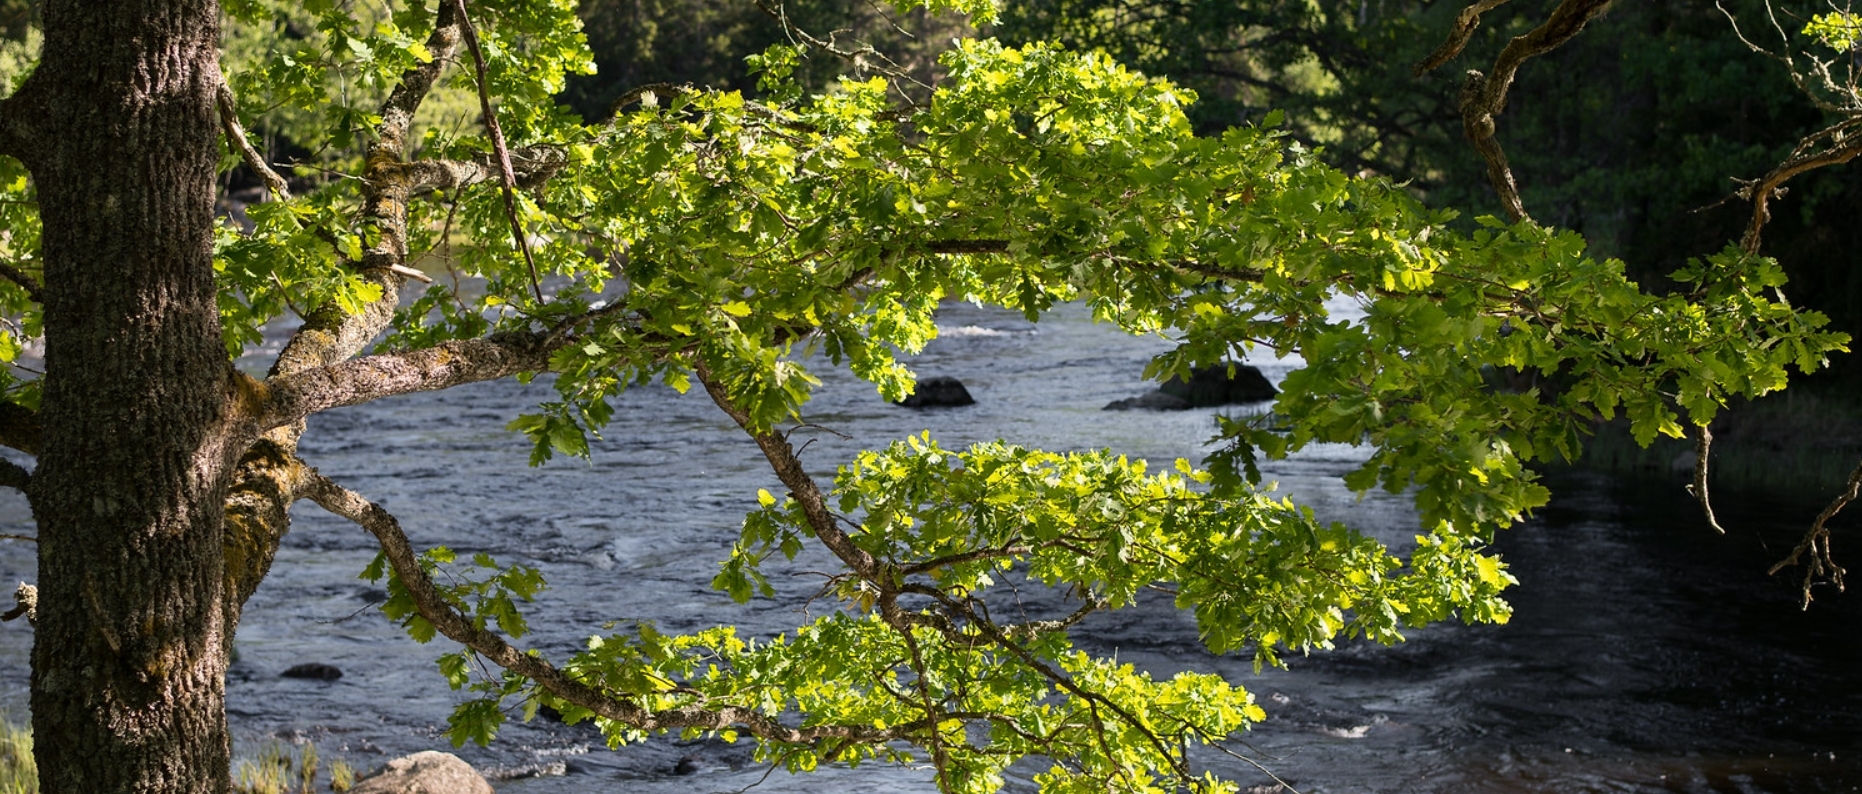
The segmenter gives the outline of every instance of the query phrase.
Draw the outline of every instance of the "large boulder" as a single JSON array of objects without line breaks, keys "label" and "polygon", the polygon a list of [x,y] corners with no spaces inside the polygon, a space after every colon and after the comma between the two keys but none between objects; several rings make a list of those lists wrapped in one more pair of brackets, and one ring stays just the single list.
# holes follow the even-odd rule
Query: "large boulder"
[{"label": "large boulder", "polygon": [[961,382],[955,378],[939,376],[919,380],[913,393],[896,404],[914,408],[933,407],[955,407],[972,405],[976,402]]},{"label": "large boulder", "polygon": [[424,751],[390,761],[382,771],[357,783],[350,794],[495,794],[489,782],[464,761],[452,754],[435,751]]},{"label": "large boulder", "polygon": [[1163,393],[1183,399],[1193,407],[1204,407],[1259,402],[1274,399],[1278,392],[1256,367],[1235,364],[1231,375],[1230,365],[1219,364],[1194,369],[1187,381],[1175,375],[1159,388]]}]

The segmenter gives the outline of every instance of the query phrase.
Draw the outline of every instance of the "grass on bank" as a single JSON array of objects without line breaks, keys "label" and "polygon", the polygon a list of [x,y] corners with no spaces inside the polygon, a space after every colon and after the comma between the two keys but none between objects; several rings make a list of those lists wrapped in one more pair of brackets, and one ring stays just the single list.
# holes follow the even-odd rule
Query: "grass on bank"
[{"label": "grass on bank", "polygon": [[[310,794],[324,790],[318,786],[321,769],[321,760],[314,744],[292,745],[273,740],[262,745],[256,758],[243,758],[235,760],[233,770],[234,790],[240,794]],[[0,721],[0,794],[38,794],[38,776],[32,753],[31,728],[6,719]],[[342,758],[330,760],[327,771],[327,790],[339,793],[349,791],[355,784],[355,770]]]}]

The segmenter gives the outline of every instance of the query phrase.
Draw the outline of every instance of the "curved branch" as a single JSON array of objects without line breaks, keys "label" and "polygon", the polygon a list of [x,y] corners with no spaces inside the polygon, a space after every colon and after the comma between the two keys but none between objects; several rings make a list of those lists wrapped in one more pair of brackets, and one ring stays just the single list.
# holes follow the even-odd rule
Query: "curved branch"
[{"label": "curved branch", "polygon": [[1738,191],[1753,202],[1753,214],[1741,242],[1741,249],[1748,254],[1757,254],[1761,244],[1762,229],[1770,219],[1769,200],[1783,194],[1782,185],[1797,175],[1823,167],[1847,163],[1862,152],[1862,116],[1853,116],[1803,138],[1790,155],[1769,173]]},{"label": "curved branch", "polygon": [[430,348],[364,357],[270,378],[265,383],[264,406],[257,419],[261,430],[290,425],[322,410],[368,402],[388,396],[443,389],[467,383],[498,379],[521,373],[547,370],[552,347],[541,344],[541,335],[504,334],[482,339],[448,341]]},{"label": "curved branch", "polygon": [[1479,27],[1481,15],[1509,1],[1507,0],[1479,0],[1458,13],[1454,29],[1450,33],[1447,40],[1422,61],[1415,65],[1412,72],[1419,77],[1449,61],[1461,53],[1475,30]]},{"label": "curved branch", "polygon": [[793,448],[782,435],[766,429],[760,431],[754,427],[748,414],[736,406],[719,380],[702,358],[694,360],[694,370],[714,402],[754,439],[780,480],[798,502],[816,535],[848,568],[864,580],[877,583],[881,580],[881,565],[871,554],[857,546],[836,522],[818,486],[801,464]]},{"label": "curved branch", "polygon": [[1495,118],[1504,111],[1510,89],[1518,70],[1525,61],[1555,49],[1574,37],[1593,19],[1608,9],[1613,0],[1562,0],[1543,24],[1526,34],[1512,39],[1497,57],[1489,75],[1470,69],[1460,97],[1464,133],[1487,163],[1489,178],[1511,220],[1516,223],[1530,219],[1524,208],[1508,163],[1495,135]]},{"label": "curved branch", "polygon": [[244,163],[261,177],[271,192],[280,200],[288,201],[292,198],[286,180],[267,164],[263,155],[254,148],[238,118],[235,98],[225,78],[221,75],[216,90],[216,102],[223,131],[228,141],[240,154]]},{"label": "curved branch", "polygon": [[720,730],[734,727],[767,740],[803,745],[826,740],[872,743],[907,738],[925,726],[913,722],[882,730],[864,726],[823,725],[792,728],[754,709],[732,706],[709,708],[692,705],[653,711],[625,699],[627,694],[605,690],[570,677],[537,653],[518,650],[497,633],[478,626],[445,601],[423,569],[397,520],[384,509],[312,470],[307,481],[306,496],[334,514],[353,521],[375,536],[399,580],[413,599],[419,614],[441,633],[508,670],[530,679],[552,694],[605,718],[648,732],[683,729]]}]

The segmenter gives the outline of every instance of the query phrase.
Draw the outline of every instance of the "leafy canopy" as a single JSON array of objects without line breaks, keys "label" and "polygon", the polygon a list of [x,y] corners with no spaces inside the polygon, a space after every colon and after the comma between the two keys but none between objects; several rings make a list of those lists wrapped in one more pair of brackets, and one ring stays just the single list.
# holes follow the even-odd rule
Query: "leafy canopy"
[{"label": "leafy canopy", "polygon": [[[1265,348],[1306,358],[1264,421],[1223,420],[1217,454],[1162,474],[1108,452],[1052,454],[1000,442],[949,451],[928,437],[908,438],[844,464],[825,498],[787,474],[788,496],[762,493],[714,584],[741,602],[775,594],[759,564],[821,542],[848,565],[830,588],[841,607],[781,637],[740,638],[729,626],[677,637],[645,624],[592,638],[561,670],[642,714],[760,714],[684,730],[756,740],[760,757],[803,771],[822,763],[929,756],[947,792],[995,791],[1007,764],[1032,754],[1052,759],[1044,791],[1235,791],[1233,784],[1191,772],[1185,745],[1216,743],[1265,716],[1243,688],[1190,672],[1165,679],[1075,650],[1067,632],[1085,614],[1128,607],[1149,587],[1172,592],[1213,652],[1250,652],[1259,666],[1354,635],[1394,643],[1403,629],[1445,619],[1506,621],[1505,566],[1482,550],[1492,535],[1548,499],[1527,464],[1576,454],[1591,420],[1624,412],[1642,442],[1709,421],[1727,398],[1782,389],[1788,368],[1810,371],[1848,340],[1766,293],[1784,280],[1776,263],[1729,249],[1676,273],[1687,292],[1649,295],[1571,233],[1483,218],[1466,226],[1383,180],[1341,174],[1277,131],[1279,119],[1198,137],[1184,114],[1191,91],[1058,46],[958,41],[930,102],[910,105],[884,73],[809,95],[791,77],[809,49],[783,45],[752,57],[762,94],[659,88],[610,119],[586,122],[555,104],[566,76],[593,68],[569,0],[481,0],[470,4],[501,126],[514,149],[560,153],[560,169],[517,197],[516,214],[547,292],[539,297],[494,180],[410,198],[407,248],[444,254],[448,276],[400,309],[383,350],[421,349],[453,340],[544,334],[557,398],[511,424],[534,444],[533,462],[584,454],[628,388],[657,379],[683,390],[697,383],[756,436],[780,472],[792,458],[773,430],[806,417],[815,360],[848,367],[890,400],[911,392],[913,375],[900,359],[934,339],[940,301],[973,301],[1039,315],[1059,301],[1085,301],[1099,320],[1178,341],[1146,373],[1159,379]],[[393,3],[377,14],[321,0],[286,6],[242,0],[227,10],[270,48],[230,67],[242,114],[314,153],[295,198],[250,206],[251,228],[222,228],[215,251],[229,355],[253,349],[264,324],[293,309],[354,313],[394,297],[357,270],[386,232],[361,209],[357,181],[324,175],[357,170],[383,100],[430,52],[434,8]],[[1413,494],[1422,517],[1417,549],[1404,560],[1372,539],[1262,492],[1259,466],[1319,441],[1357,444],[1370,452],[1346,484]],[[641,738],[648,720],[618,718],[519,673],[474,681],[476,645],[441,657],[444,677],[481,694],[454,714],[453,740],[489,741],[512,698],[599,723],[613,744]],[[421,566],[454,571],[438,593],[478,631],[524,637],[522,604],[544,584],[536,571],[434,549]],[[0,172],[6,264],[36,271],[31,188],[13,163]],[[988,604],[1012,580],[1071,592],[1076,610],[1012,624],[990,618]],[[423,117],[417,157],[466,161],[492,150],[479,124]],[[15,285],[0,282],[0,359],[13,362],[36,329],[36,307]],[[390,579],[386,612],[424,643],[438,631],[407,580],[379,560],[364,575]],[[1503,368],[1538,370],[1558,387],[1514,393],[1490,385]],[[1364,307],[1362,321],[1334,319],[1326,306],[1339,298]],[[30,404],[35,382],[6,374],[8,398]],[[478,90],[470,68],[446,76],[455,98]],[[987,16],[987,2],[949,5]]]}]

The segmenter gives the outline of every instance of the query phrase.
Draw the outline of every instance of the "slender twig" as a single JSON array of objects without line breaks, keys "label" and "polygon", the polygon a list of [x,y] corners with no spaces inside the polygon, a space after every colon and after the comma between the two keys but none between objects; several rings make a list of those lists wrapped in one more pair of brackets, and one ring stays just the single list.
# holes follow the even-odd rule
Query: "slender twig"
[{"label": "slender twig", "polygon": [[540,305],[543,301],[538,270],[517,211],[516,180],[507,145],[490,99],[487,64],[466,8],[465,0],[452,0],[460,19],[463,39],[474,60],[479,97],[485,124],[492,141],[500,166],[504,201],[514,240],[527,265],[534,296]]},{"label": "slender twig", "polygon": [[1826,575],[1839,592],[1843,591],[1845,569],[1835,564],[1831,551],[1831,534],[1826,523],[1849,503],[1862,495],[1862,464],[1859,464],[1849,477],[1845,490],[1832,500],[1819,515],[1806,535],[1787,557],[1771,567],[1767,573],[1774,575],[1785,568],[1799,564],[1806,564],[1806,570],[1802,587],[1802,608],[1807,610],[1812,597],[1812,589],[1819,575]]},{"label": "slender twig", "polygon": [[1718,523],[1711,505],[1708,489],[1709,459],[1713,437],[1707,425],[1700,425],[1698,429],[1695,452],[1696,456],[1695,467],[1692,482],[1686,489],[1696,499],[1703,509],[1709,526],[1721,535],[1727,534],[1725,529]]}]

